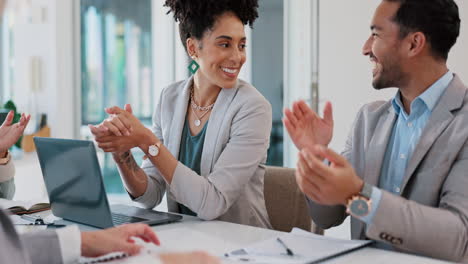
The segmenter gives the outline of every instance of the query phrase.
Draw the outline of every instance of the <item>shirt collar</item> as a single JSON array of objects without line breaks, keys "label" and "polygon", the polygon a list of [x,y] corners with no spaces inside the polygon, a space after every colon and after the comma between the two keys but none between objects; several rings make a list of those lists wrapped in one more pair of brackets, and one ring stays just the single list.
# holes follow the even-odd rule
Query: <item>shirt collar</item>
[{"label": "shirt collar", "polygon": [[[413,104],[417,103],[418,101],[422,101],[429,110],[432,111],[439,99],[454,77],[453,72],[449,71],[445,74],[433,84],[424,92],[416,98],[412,103],[411,107],[413,110]],[[399,91],[396,95],[392,100],[392,104],[396,113],[399,114],[402,108],[401,95]]]}]

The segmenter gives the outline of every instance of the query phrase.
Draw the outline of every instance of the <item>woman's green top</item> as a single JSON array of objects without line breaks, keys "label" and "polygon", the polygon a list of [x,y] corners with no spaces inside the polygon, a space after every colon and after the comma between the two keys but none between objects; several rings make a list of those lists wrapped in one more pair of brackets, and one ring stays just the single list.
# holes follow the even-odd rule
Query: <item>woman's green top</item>
[{"label": "woman's green top", "polygon": [[[188,120],[186,120],[184,126],[181,138],[180,148],[178,160],[183,164],[195,172],[200,175],[201,159],[208,121],[205,124],[202,130],[196,135],[192,136],[190,131],[189,126]],[[196,216],[197,214],[182,204],[178,204],[180,213],[188,215]]]}]

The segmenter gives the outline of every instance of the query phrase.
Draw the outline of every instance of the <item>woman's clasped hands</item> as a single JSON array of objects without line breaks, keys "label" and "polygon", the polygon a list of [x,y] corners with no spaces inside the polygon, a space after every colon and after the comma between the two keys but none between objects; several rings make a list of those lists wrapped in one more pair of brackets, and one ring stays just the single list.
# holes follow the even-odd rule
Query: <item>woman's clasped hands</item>
[{"label": "woman's clasped hands", "polygon": [[135,147],[140,147],[148,137],[154,137],[154,134],[147,128],[133,115],[131,106],[127,103],[123,109],[116,106],[105,109],[109,117],[99,124],[97,125],[89,125],[90,130],[94,136],[99,148],[103,149],[106,152],[110,152],[114,153],[125,152]]}]

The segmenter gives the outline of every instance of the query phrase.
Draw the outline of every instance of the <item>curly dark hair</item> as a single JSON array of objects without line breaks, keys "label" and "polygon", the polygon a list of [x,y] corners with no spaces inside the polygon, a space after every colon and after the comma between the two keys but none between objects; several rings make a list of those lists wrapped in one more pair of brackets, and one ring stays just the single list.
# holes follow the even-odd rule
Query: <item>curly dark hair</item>
[{"label": "curly dark hair", "polygon": [[460,20],[458,7],[454,0],[385,0],[391,2],[399,2],[400,6],[393,20],[400,26],[400,38],[406,37],[409,33],[419,31],[424,33],[431,46],[433,55],[447,61],[449,51],[456,42],[460,32]]},{"label": "curly dark hair", "polygon": [[252,27],[253,23],[258,16],[257,7],[258,9],[258,0],[166,0],[164,6],[169,7],[168,15],[171,11],[174,15],[175,21],[179,21],[179,25],[180,37],[185,49],[187,50],[186,41],[188,38],[193,37],[199,41],[202,37],[206,30],[212,29],[217,17],[227,12],[232,12],[239,18],[244,25],[248,25]]}]

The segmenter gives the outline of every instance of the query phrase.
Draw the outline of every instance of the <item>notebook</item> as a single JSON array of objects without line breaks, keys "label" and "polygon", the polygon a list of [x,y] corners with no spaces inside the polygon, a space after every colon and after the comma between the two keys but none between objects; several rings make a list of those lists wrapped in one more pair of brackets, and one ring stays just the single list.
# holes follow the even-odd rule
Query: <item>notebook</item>
[{"label": "notebook", "polygon": [[30,214],[45,211],[50,209],[50,204],[45,202],[41,202],[37,203],[37,201],[17,201],[2,199],[0,199],[0,207],[8,211],[13,214],[19,215],[26,214]]}]

